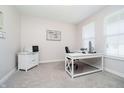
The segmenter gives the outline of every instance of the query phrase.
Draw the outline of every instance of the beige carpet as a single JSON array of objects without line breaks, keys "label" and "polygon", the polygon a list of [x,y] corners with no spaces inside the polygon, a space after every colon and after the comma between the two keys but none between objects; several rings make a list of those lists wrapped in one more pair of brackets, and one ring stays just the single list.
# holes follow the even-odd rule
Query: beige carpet
[{"label": "beige carpet", "polygon": [[[32,69],[27,72],[23,71],[18,71],[11,76],[1,87],[18,88],[27,88],[25,87],[32,88],[42,88],[42,87],[46,88],[50,87],[49,88],[82,88],[86,87],[84,88],[113,88],[124,87],[124,78],[122,78],[118,76],[112,74],[104,71],[103,72],[99,72],[83,76],[78,77],[73,79],[64,71],[64,62],[58,62],[54,63],[47,63],[41,64],[38,66]],[[83,64],[82,66],[84,66]]]}]

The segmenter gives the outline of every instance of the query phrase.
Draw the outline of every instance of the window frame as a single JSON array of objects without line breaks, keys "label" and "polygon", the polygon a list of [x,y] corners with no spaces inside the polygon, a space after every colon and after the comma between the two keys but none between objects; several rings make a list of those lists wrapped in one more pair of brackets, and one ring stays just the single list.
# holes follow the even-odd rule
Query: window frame
[{"label": "window frame", "polygon": [[[95,38],[96,34],[95,36],[96,26],[96,22],[94,21],[92,21],[88,23],[84,25],[83,24],[82,30],[82,47],[86,48],[90,48],[89,47],[85,47],[85,45],[84,45],[86,40],[93,41],[92,44],[92,45],[95,50],[96,46],[95,40],[96,42]],[[85,33],[84,28],[85,27],[91,24],[92,24],[94,25],[93,36],[94,37],[90,36],[92,37],[87,37],[87,38],[83,36],[85,35],[83,33]],[[87,41],[87,43],[88,43],[88,42]],[[86,46],[87,46],[87,45],[86,44]]]},{"label": "window frame", "polygon": [[[106,20],[116,15],[118,15],[118,16],[117,20],[118,18],[117,22],[119,23],[122,21],[121,18],[121,14],[123,13],[124,15],[124,9],[121,10],[116,12],[115,12],[111,14],[104,18],[104,51],[105,57],[108,57],[114,59],[124,60],[124,57],[122,53],[122,57],[119,53],[119,45],[124,45],[124,44],[120,44],[118,40],[117,42],[117,55],[107,54],[107,45],[108,47],[107,43],[108,45],[107,41],[108,39],[106,38],[117,37],[115,38],[119,39],[120,36],[124,36],[124,33],[117,33],[112,35],[111,33],[111,35],[107,35],[106,30],[107,32],[107,21],[109,20]],[[118,29],[121,29],[119,28],[120,26],[120,24],[117,25],[119,25]],[[122,20],[124,21],[124,19]],[[120,31],[121,30],[119,30],[119,31]]]}]

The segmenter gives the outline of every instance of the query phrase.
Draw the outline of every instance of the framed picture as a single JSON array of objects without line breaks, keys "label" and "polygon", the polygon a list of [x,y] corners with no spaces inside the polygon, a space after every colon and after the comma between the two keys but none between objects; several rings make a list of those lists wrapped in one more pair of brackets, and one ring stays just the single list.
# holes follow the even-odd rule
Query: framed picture
[{"label": "framed picture", "polygon": [[60,31],[52,30],[47,30],[46,33],[46,40],[53,41],[61,41],[61,32]]},{"label": "framed picture", "polygon": [[3,31],[3,14],[0,10],[0,31]]},{"label": "framed picture", "polygon": [[3,29],[3,14],[0,10],[0,39],[5,39],[6,35],[6,34]]}]

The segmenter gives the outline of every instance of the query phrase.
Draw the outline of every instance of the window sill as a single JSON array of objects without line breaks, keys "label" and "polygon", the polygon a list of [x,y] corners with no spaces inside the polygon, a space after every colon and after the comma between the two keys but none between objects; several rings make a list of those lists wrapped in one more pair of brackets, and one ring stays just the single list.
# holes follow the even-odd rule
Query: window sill
[{"label": "window sill", "polygon": [[108,55],[104,55],[105,59],[106,58],[117,60],[124,61],[124,58],[122,57],[112,56]]}]

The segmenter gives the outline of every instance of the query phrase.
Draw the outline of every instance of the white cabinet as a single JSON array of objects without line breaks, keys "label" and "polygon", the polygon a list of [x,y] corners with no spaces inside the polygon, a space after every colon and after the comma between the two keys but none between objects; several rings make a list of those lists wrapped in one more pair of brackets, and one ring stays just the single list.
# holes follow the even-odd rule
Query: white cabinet
[{"label": "white cabinet", "polygon": [[39,53],[38,52],[34,53],[36,52],[21,52],[19,53],[18,54],[18,70],[22,69],[26,71],[31,68],[39,64]]}]

